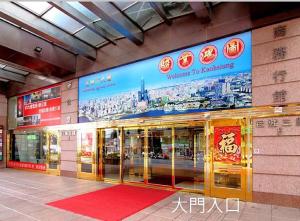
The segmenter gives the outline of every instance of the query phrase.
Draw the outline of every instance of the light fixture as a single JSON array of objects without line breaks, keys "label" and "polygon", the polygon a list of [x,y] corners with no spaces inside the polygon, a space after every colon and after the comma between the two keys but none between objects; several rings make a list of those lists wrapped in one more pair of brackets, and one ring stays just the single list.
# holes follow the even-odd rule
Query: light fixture
[{"label": "light fixture", "polygon": [[42,47],[37,46],[37,47],[34,48],[34,51],[38,53],[41,53],[42,51]]}]

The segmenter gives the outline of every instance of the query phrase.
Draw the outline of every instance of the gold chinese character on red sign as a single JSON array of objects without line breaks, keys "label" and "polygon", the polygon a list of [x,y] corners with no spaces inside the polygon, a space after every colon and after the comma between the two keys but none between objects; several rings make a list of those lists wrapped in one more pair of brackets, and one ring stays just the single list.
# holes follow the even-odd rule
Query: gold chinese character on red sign
[{"label": "gold chinese character on red sign", "polygon": [[178,58],[178,62],[177,60],[178,65],[181,69],[185,69],[190,67],[193,63],[194,59],[194,55],[193,54],[191,51],[186,51],[182,52]]},{"label": "gold chinese character on red sign", "polygon": [[214,130],[214,161],[216,162],[231,163],[239,163],[241,160],[241,127],[239,126],[226,126],[222,127],[215,127]]},{"label": "gold chinese character on red sign", "polygon": [[223,52],[225,56],[226,57],[230,59],[234,59],[240,56],[244,50],[244,43],[241,39],[237,38],[234,38],[227,42],[224,47]]},{"label": "gold chinese character on red sign", "polygon": [[165,57],[164,57],[160,60],[159,67],[160,71],[165,74],[169,72],[173,67],[173,59],[171,57],[167,56]]},{"label": "gold chinese character on red sign", "polygon": [[203,64],[208,64],[213,62],[217,57],[218,52],[216,47],[212,45],[207,45],[209,46],[205,46],[200,52],[200,62]]},{"label": "gold chinese character on red sign", "polygon": [[234,143],[235,139],[235,135],[234,133],[231,133],[227,134],[222,134],[222,138],[221,142],[219,142],[220,147],[220,151],[223,153],[236,153],[238,146]]}]

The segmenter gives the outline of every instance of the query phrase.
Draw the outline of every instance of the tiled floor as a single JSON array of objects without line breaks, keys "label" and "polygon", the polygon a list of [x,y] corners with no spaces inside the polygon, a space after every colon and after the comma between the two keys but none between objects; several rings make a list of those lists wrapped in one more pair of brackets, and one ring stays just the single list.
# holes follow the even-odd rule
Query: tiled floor
[{"label": "tiled floor", "polygon": [[[78,221],[95,220],[90,218],[45,205],[48,202],[96,190],[110,186],[110,184],[84,180],[63,177],[46,175],[38,173],[7,169],[0,169],[0,221],[27,221],[31,220],[64,221]],[[204,202],[201,195],[182,193],[176,193],[171,196],[127,218],[126,220],[158,221],[169,220],[196,220],[215,220],[234,221],[232,220],[257,221],[300,221],[300,209],[290,208],[260,204],[239,202],[239,212],[234,212],[226,211],[226,200],[218,199],[215,202],[213,198],[205,197]],[[227,201],[227,209],[236,209],[237,201]],[[182,208],[178,207],[177,211],[174,211],[178,204],[179,196],[181,202]],[[218,204],[218,208],[215,206],[211,209],[214,202]],[[197,205],[192,205],[190,209],[190,201]]]}]

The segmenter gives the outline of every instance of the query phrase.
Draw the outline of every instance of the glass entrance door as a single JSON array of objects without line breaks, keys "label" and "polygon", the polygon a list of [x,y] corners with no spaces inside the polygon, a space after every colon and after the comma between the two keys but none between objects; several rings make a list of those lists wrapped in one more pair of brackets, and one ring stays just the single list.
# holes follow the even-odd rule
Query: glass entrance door
[{"label": "glass entrance door", "polygon": [[205,145],[204,132],[204,128],[199,126],[200,127],[179,127],[175,128],[175,154],[174,158],[175,187],[193,190],[204,190],[204,155]]},{"label": "glass entrance door", "polygon": [[145,138],[144,133],[144,129],[124,129],[124,139],[123,158],[124,156],[123,163],[123,180],[127,181],[140,182],[144,182],[144,140]]},{"label": "glass entrance door", "polygon": [[99,171],[97,166],[98,164],[98,152],[97,139],[96,139],[98,134],[96,130],[95,129],[83,128],[85,129],[78,130],[77,133],[77,177],[85,179],[92,179],[92,180],[96,179],[97,175],[99,175]]},{"label": "glass entrance door", "polygon": [[244,165],[245,147],[245,121],[241,119],[239,120],[228,120],[212,121],[211,129],[212,135],[211,139],[212,162],[211,185],[211,195],[213,196],[226,198],[227,197],[234,197],[242,199],[245,199],[246,195],[245,193],[246,185],[245,169]]},{"label": "glass entrance door", "polygon": [[121,160],[120,156],[121,146],[121,142],[120,141],[122,140],[121,135],[121,129],[103,129],[102,131],[101,129],[102,139],[102,156],[101,154],[102,162],[102,177],[105,179],[120,180],[121,176],[120,175],[120,166]]},{"label": "glass entrance door", "polygon": [[60,173],[60,153],[59,140],[59,136],[57,131],[50,131],[45,134],[47,137],[48,142],[47,161],[47,172],[52,174],[59,175]]},{"label": "glass entrance door", "polygon": [[149,183],[165,185],[172,185],[172,128],[149,128],[148,131],[148,181]]}]

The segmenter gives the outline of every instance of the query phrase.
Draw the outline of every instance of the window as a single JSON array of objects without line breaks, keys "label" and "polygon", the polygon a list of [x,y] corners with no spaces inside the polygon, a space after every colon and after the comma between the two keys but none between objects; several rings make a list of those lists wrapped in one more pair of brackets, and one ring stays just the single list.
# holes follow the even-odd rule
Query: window
[{"label": "window", "polygon": [[45,2],[31,1],[21,1],[23,2],[18,2],[18,4],[32,12],[38,15],[40,15],[47,11],[48,9],[52,7],[49,3]]},{"label": "window", "polygon": [[148,2],[138,2],[125,10],[124,12],[132,19],[138,23],[144,30],[146,30],[156,25],[161,23],[163,20],[154,10]]},{"label": "window", "polygon": [[43,14],[43,18],[53,24],[67,31],[72,34],[78,30],[82,29],[83,27],[83,25],[82,25],[73,19],[62,12],[56,8],[52,8],[52,9],[48,11],[44,16]]},{"label": "window", "polygon": [[16,133],[12,135],[12,147],[10,156],[10,160],[15,161],[21,162],[38,163],[45,163],[46,159],[47,146],[46,143],[46,134],[41,132],[28,132],[26,133]]},{"label": "window", "polygon": [[96,15],[82,5],[78,2],[73,1],[71,2],[66,2],[78,11],[80,12],[91,20],[94,21],[98,19],[99,19]]},{"label": "window", "polygon": [[96,34],[90,30],[86,28],[83,29],[74,35],[76,36],[82,40],[85,41],[90,44],[94,46],[96,46],[106,41],[104,40],[106,39],[104,39],[100,36]]}]

